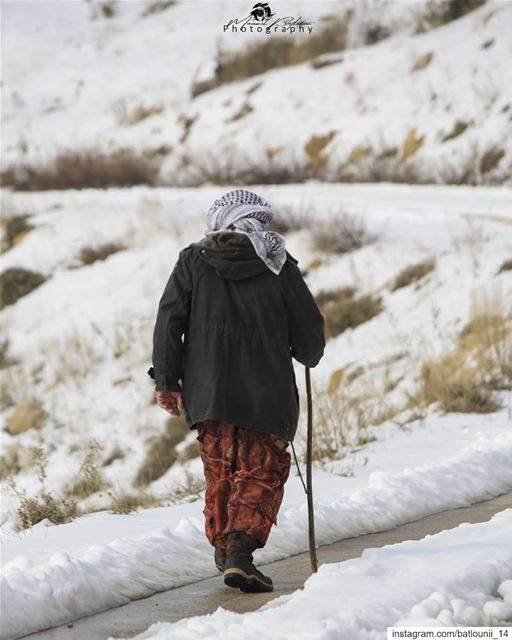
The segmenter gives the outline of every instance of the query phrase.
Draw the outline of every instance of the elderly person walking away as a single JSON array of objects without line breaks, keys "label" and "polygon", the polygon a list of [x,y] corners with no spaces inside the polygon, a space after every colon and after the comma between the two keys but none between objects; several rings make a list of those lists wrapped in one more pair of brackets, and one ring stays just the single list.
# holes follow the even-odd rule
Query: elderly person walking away
[{"label": "elderly person walking away", "polygon": [[298,262],[285,248],[284,238],[267,227],[273,216],[269,203],[253,192],[237,188],[213,202],[208,212],[206,236],[181,251],[159,303],[153,339],[153,365],[147,373],[155,380],[157,403],[174,416],[182,409],[188,426],[196,430],[206,481],[204,514],[206,536],[213,547],[215,564],[223,574],[225,584],[246,592],[272,591],[272,579],[257,570],[253,563],[253,551],[264,546],[277,516],[290,470],[291,458],[287,448],[295,436],[299,414],[299,399],[291,357],[308,367],[316,367],[325,348],[324,320],[297,266]]}]

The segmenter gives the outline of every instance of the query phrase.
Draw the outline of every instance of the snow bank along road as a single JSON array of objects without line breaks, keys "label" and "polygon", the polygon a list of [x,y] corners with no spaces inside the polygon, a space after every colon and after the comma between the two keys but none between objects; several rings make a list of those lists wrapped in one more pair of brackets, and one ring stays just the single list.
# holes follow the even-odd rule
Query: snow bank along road
[{"label": "snow bank along road", "polygon": [[[483,610],[482,596],[475,587],[481,577],[484,592],[490,582],[512,578],[512,548],[499,542],[512,538],[512,491],[497,498],[466,507],[429,516],[384,532],[347,539],[319,548],[319,562],[325,566],[307,582],[306,588],[292,596],[285,595],[301,588],[310,574],[309,555],[305,553],[267,565],[267,572],[273,576],[276,590],[270,594],[243,594],[224,586],[219,576],[174,589],[98,614],[80,619],[72,624],[25,636],[34,640],[104,640],[111,636],[128,638],[159,621],[174,622],[186,617],[217,613],[210,619],[198,619],[196,624],[183,620],[176,626],[161,624],[147,631],[143,638],[198,638],[231,637],[241,633],[242,618],[235,614],[252,611],[273,600],[263,611],[251,615],[265,617],[244,628],[244,638],[259,637],[285,638],[292,634],[285,621],[295,618],[298,624],[292,635],[307,638],[343,638],[337,632],[346,625],[347,638],[380,638],[378,629],[412,615],[431,613],[437,605],[437,614],[447,621],[453,615],[447,595],[442,596],[438,589],[426,604],[419,601],[432,594],[437,583],[450,582],[460,620],[470,625],[476,621],[475,603]],[[358,629],[356,610],[362,606],[355,595],[344,606],[344,619],[335,620],[341,609],[324,611],[307,598],[323,600],[333,590],[338,603],[351,593],[351,574],[354,578],[353,586],[360,594],[371,587],[364,580],[374,581],[371,601],[367,602],[367,611],[359,614],[361,619]],[[302,605],[313,627],[306,625],[300,636],[301,621],[296,614]],[[396,562],[399,569],[394,577],[386,566]],[[487,525],[459,524],[484,522],[506,509]],[[323,620],[333,627],[319,635]],[[487,602],[487,612],[501,603]],[[261,634],[264,628],[272,628],[272,635]],[[339,564],[325,564],[344,561],[352,558],[359,559]],[[293,604],[301,595],[305,602]],[[286,612],[286,606],[294,608],[294,613]],[[363,627],[375,629],[367,635]],[[400,542],[420,539],[429,536],[420,542]],[[314,609],[318,611],[315,629]],[[446,529],[452,530],[429,537]],[[426,620],[432,626],[436,620]],[[508,554],[508,562],[501,557]],[[507,547],[504,554],[497,552]],[[431,565],[433,577],[429,578]]]},{"label": "snow bank along road", "polygon": [[[204,535],[204,518],[191,516],[180,520],[177,526],[154,529],[142,536],[117,538],[105,544],[96,544],[75,552],[54,551],[43,556],[17,555],[2,567],[1,589],[2,593],[1,610],[3,638],[11,640],[33,632],[71,622],[79,618],[214,575],[215,570],[211,560],[211,549]],[[368,483],[347,495],[328,498],[325,490],[319,491],[315,504],[315,521],[318,545],[325,545],[348,538],[389,529],[434,513],[465,506],[512,491],[512,434],[490,430],[489,434],[479,435],[457,454],[394,473],[376,471],[369,476]],[[257,558],[260,563],[272,562],[307,550],[307,508],[302,496],[300,502],[293,503],[282,513],[279,525],[272,533],[267,546]],[[31,539],[22,537],[19,542],[22,546]],[[194,504],[200,515],[201,501]]]}]

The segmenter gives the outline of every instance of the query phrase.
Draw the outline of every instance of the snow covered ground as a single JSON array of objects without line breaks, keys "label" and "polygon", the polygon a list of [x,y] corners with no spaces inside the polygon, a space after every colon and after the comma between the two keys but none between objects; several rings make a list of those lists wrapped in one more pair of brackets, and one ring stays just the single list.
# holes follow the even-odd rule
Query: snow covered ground
[{"label": "snow covered ground", "polygon": [[[86,516],[68,524],[53,526],[40,525],[17,535],[4,532],[2,544],[2,617],[4,634],[11,638],[42,628],[53,626],[163,590],[216,574],[211,549],[205,537],[201,500],[193,503],[149,510],[133,515],[117,516],[103,512]],[[443,419],[433,416],[425,424],[411,425],[407,432],[389,428],[386,437],[347,458],[338,475],[317,471],[314,478],[317,543],[324,544],[366,533],[381,531],[435,512],[466,505],[512,490],[512,436],[507,428],[508,419],[505,411],[483,417],[472,416]],[[307,508],[299,478],[295,475],[287,483],[283,505],[266,547],[256,552],[257,562],[269,562],[307,550]],[[181,562],[185,553],[187,557],[187,571]],[[28,605],[32,613],[29,619],[24,613]]]},{"label": "snow covered ground", "polygon": [[409,541],[381,548],[365,550],[360,558],[321,566],[318,572],[307,580],[303,589],[275,599],[254,612],[239,614],[219,608],[211,615],[183,619],[175,624],[157,623],[138,636],[136,640],[193,640],[201,638],[231,640],[242,637],[247,640],[266,638],[281,640],[292,637],[302,640],[380,640],[386,638],[387,626],[476,626],[512,622],[512,551],[510,544],[512,533],[512,508],[497,514],[490,522],[479,524],[466,524],[417,541]]}]

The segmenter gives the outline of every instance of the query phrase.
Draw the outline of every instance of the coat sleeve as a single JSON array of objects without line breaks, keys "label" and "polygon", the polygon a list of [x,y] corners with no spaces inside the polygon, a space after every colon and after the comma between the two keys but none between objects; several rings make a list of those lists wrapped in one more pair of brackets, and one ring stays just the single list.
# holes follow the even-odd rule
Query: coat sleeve
[{"label": "coat sleeve", "polygon": [[298,267],[294,263],[289,262],[288,276],[284,288],[288,319],[289,335],[291,354],[295,359],[305,366],[314,367],[318,364],[323,355],[325,346],[324,319]]},{"label": "coat sleeve", "polygon": [[183,351],[184,347],[182,337],[186,330],[190,306],[191,286],[190,274],[182,251],[169,278],[163,293],[159,302],[157,316],[153,334],[153,351],[152,356],[153,366],[148,370],[148,374],[155,380],[157,390],[181,391],[180,381],[183,374]]}]

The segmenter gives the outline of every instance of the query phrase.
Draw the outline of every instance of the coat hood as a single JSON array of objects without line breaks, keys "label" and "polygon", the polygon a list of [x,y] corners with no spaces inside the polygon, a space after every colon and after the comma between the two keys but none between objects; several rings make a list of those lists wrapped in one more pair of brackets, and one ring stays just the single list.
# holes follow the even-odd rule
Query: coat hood
[{"label": "coat hood", "polygon": [[218,276],[226,279],[235,280],[240,280],[255,277],[270,270],[257,255],[254,248],[248,247],[218,249],[208,248],[198,246],[197,250],[201,259],[215,269]]},{"label": "coat hood", "polygon": [[[203,238],[200,242],[191,244],[201,259],[215,269],[218,276],[225,279],[234,280],[241,280],[255,277],[270,271],[266,265],[257,254],[251,242],[245,234],[231,233],[216,234]],[[287,257],[297,263],[291,255],[287,253]]]}]

